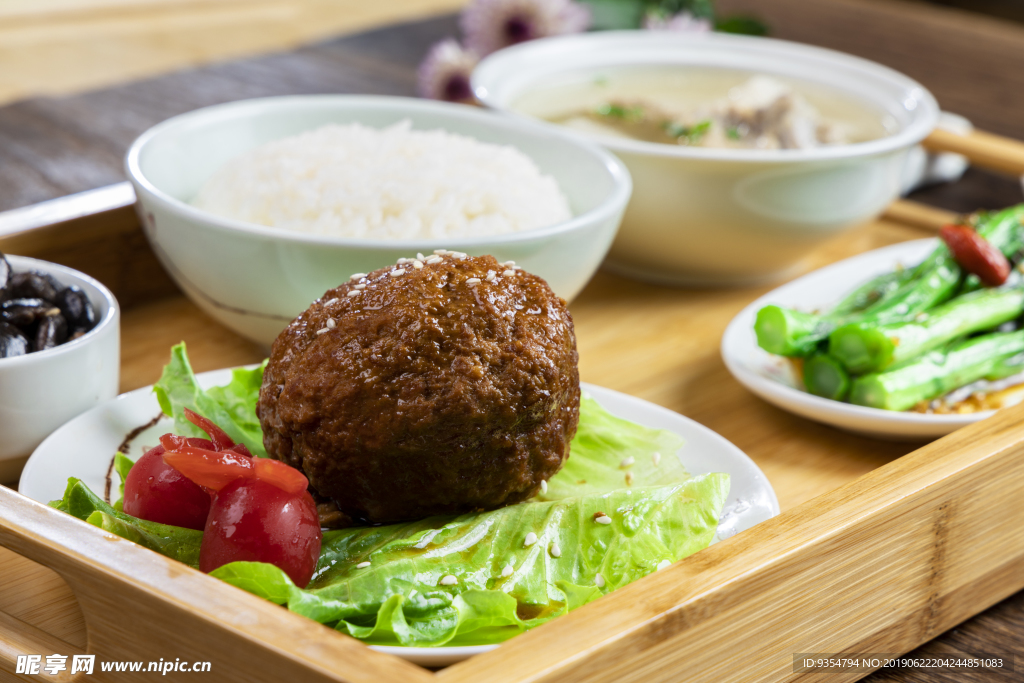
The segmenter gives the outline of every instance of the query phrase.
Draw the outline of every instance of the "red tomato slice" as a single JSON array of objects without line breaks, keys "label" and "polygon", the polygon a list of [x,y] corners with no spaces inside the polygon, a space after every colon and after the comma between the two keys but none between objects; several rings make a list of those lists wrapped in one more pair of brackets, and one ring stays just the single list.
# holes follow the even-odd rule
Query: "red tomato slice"
[{"label": "red tomato slice", "polygon": [[164,454],[164,461],[194,483],[215,491],[219,491],[232,482],[239,479],[253,479],[256,474],[252,459],[241,454],[231,451],[215,451],[189,446],[185,446],[175,451],[169,451]]},{"label": "red tomato slice", "polygon": [[297,495],[306,490],[309,484],[306,476],[299,470],[279,461],[267,458],[258,458],[254,460],[255,478],[270,484],[290,494]]},{"label": "red tomato slice", "polygon": [[202,430],[209,435],[210,439],[213,442],[215,451],[229,450],[236,444],[226,433],[210,420],[194,412],[187,408],[184,408],[184,414],[187,419]]},{"label": "red tomato slice", "polygon": [[212,442],[207,439],[195,437],[184,437],[172,434],[164,434],[159,440],[164,449],[170,451],[176,451],[181,448],[190,447],[212,450],[216,450]]},{"label": "red tomato slice", "polygon": [[239,442],[229,449],[226,449],[246,456],[251,458],[254,457],[253,455],[245,445]]}]

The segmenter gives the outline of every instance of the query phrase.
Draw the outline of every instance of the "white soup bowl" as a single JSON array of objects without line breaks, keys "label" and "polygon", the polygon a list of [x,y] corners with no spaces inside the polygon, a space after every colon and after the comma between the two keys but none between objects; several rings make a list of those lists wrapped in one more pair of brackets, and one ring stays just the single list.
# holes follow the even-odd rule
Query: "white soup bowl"
[{"label": "white soup bowl", "polygon": [[896,131],[886,137],[853,144],[782,150],[728,149],[655,143],[581,132],[575,134],[600,143],[620,157],[633,175],[634,193],[605,265],[614,270],[651,281],[682,285],[742,285],[783,278],[816,246],[842,231],[878,216],[899,194],[910,151],[935,127],[939,111],[934,98],[920,84],[887,67],[839,52],[781,40],[711,33],[694,35],[675,32],[625,31],[593,33],[533,41],[496,52],[479,63],[471,78],[475,95],[487,106],[522,118],[518,105],[528,93],[587,82],[627,69],[676,67],[732,70],[780,77],[864,103],[892,124]]}]

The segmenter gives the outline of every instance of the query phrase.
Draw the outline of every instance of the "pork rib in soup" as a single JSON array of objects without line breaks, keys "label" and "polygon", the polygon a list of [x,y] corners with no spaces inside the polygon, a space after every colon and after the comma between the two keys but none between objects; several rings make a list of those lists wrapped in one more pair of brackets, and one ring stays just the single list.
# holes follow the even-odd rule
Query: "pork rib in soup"
[{"label": "pork rib in soup", "polygon": [[895,131],[895,122],[881,111],[875,111],[871,106],[813,84],[793,82],[786,79],[720,69],[654,67],[647,69],[637,68],[621,69],[612,74],[542,87],[525,94],[516,104],[516,110],[592,134],[674,145],[745,149],[806,149],[820,146],[849,144],[883,137]]}]

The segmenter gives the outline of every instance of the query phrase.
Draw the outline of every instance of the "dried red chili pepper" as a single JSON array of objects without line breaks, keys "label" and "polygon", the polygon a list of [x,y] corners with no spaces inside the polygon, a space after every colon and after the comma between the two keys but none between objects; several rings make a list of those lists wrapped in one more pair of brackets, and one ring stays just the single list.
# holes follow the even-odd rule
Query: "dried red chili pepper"
[{"label": "dried red chili pepper", "polygon": [[1010,275],[1011,265],[1003,253],[967,225],[947,225],[940,230],[940,237],[946,244],[957,263],[967,272],[978,276],[982,283],[990,287],[1002,285]]}]

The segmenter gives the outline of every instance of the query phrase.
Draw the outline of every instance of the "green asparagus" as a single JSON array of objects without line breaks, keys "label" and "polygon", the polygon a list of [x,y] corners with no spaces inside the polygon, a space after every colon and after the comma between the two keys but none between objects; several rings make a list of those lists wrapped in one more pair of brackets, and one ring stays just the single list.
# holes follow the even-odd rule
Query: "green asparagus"
[{"label": "green asparagus", "polygon": [[[880,325],[912,320],[919,314],[941,304],[960,292],[958,288],[962,283],[976,278],[966,277],[944,244],[940,244],[915,270],[914,278],[900,287],[898,291],[866,309],[861,315],[845,322],[872,323]],[[1021,225],[1024,218],[1024,204],[992,214],[977,215],[977,232],[994,246],[1009,256],[1019,251],[1024,243],[1024,230]]]},{"label": "green asparagus", "polygon": [[[913,319],[918,314],[944,302],[954,295],[964,282],[963,274],[944,244],[940,244],[924,261],[915,268],[876,277],[850,294],[828,314],[808,314],[772,305],[760,309],[755,322],[755,332],[760,346],[770,353],[793,357],[807,357],[820,350],[821,341],[841,326],[853,323],[868,323],[880,325]],[[978,215],[977,231],[1009,257],[1024,249],[1024,231],[1020,228],[1024,215],[1024,204],[992,214]],[[969,283],[977,278],[968,278],[967,292],[973,289]]]},{"label": "green asparagus", "polygon": [[849,374],[837,360],[824,353],[819,353],[812,356],[805,361],[803,367],[803,378],[805,387],[809,393],[834,400],[844,400],[849,392],[851,385]]},{"label": "green asparagus", "polygon": [[960,344],[948,352],[932,352],[920,359],[882,373],[866,375],[854,380],[849,401],[858,405],[897,411],[907,410],[922,401],[928,401],[944,395],[957,388],[981,379],[996,380],[1024,371],[1024,330],[1006,333],[995,333],[974,338]]},{"label": "green asparagus", "polygon": [[789,357],[806,357],[812,355],[832,331],[849,317],[896,291],[913,277],[913,271],[900,269],[877,276],[852,292],[827,314],[812,314],[772,305],[766,306],[759,310],[755,322],[755,332],[760,346],[771,353]]},{"label": "green asparagus", "polygon": [[875,326],[864,322],[848,324],[834,331],[829,338],[828,350],[852,375],[880,371],[895,364],[914,358],[939,347],[962,335],[995,327],[1020,315],[1024,304],[1024,289],[1018,286],[981,290],[963,295],[926,313],[921,313],[911,322],[900,322]]},{"label": "green asparagus", "polygon": [[802,312],[770,304],[760,309],[757,314],[754,327],[759,346],[770,353],[790,357],[803,357],[814,351],[821,340],[825,338],[833,328],[824,316]]},{"label": "green asparagus", "polygon": [[903,285],[914,278],[914,269],[899,268],[875,277],[849,294],[834,307],[828,315],[833,316],[844,316],[858,313],[877,303],[888,295],[896,291]]}]

